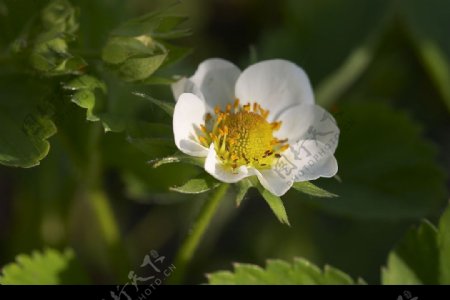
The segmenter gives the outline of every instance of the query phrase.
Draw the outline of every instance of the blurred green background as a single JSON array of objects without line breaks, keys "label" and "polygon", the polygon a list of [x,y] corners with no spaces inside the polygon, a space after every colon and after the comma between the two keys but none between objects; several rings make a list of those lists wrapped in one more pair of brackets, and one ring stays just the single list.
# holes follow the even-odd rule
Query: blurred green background
[{"label": "blurred green background", "polygon": [[[319,265],[330,264],[372,284],[380,283],[380,267],[386,262],[387,254],[410,226],[425,218],[435,221],[448,201],[450,161],[450,2],[443,0],[419,1],[358,0],[274,1],[241,0],[181,1],[176,10],[188,16],[193,35],[179,40],[178,45],[192,48],[192,53],[182,61],[160,71],[162,75],[191,75],[202,60],[213,57],[221,57],[234,62],[243,69],[250,63],[271,58],[284,58],[302,66],[310,77],[319,104],[327,108],[336,118],[341,129],[341,136],[336,154],[341,182],[335,179],[319,179],[316,184],[340,196],[332,199],[317,199],[291,190],[283,198],[292,227],[280,224],[257,192],[251,190],[240,207],[236,209],[232,193],[224,200],[191,264],[186,283],[206,283],[205,274],[221,269],[230,269],[233,262],[245,262],[263,265],[266,259],[304,257]],[[181,184],[203,170],[189,165],[171,164],[153,170],[146,161],[174,152],[174,145],[157,145],[149,151],[133,141],[133,131],[102,133],[98,123],[86,122],[86,111],[71,103],[59,87],[71,77],[44,77],[21,71],[4,59],[12,42],[20,35],[27,22],[47,1],[0,1],[0,107],[15,111],[15,106],[33,97],[50,98],[55,108],[52,119],[59,131],[49,139],[51,146],[49,153],[37,167],[26,169],[0,166],[0,266],[12,261],[17,254],[48,246],[58,248],[72,246],[95,283],[117,282],[123,275],[112,272],[118,264],[128,271],[140,264],[145,254],[154,249],[172,259],[198,211],[208,195],[184,195],[169,191],[169,187]],[[86,59],[89,71],[101,76],[109,88],[105,100],[114,117],[171,124],[171,120],[155,106],[135,96],[131,92],[140,91],[166,101],[173,101],[169,86],[140,83],[125,83],[99,64],[100,53],[111,31],[124,21],[162,7],[164,1],[73,0],[72,5],[79,8],[80,28],[72,47]],[[84,194],[84,187],[97,180],[104,189],[98,198],[108,198],[119,227],[119,244],[130,258],[111,254],[103,239],[94,210],[105,203]],[[98,168],[88,177],[82,172],[94,163]],[[90,141],[96,133],[101,136],[93,146]]]}]

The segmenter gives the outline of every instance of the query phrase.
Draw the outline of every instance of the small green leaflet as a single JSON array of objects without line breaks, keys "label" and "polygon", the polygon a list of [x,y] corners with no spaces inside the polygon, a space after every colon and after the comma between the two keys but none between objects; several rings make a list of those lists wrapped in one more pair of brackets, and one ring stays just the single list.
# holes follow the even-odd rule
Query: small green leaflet
[{"label": "small green leaflet", "polygon": [[[80,57],[72,55],[69,50],[69,44],[74,38],[79,26],[77,20],[77,10],[66,0],[52,0],[40,13],[40,23],[35,24],[33,28],[39,28],[40,32],[29,40],[32,49],[29,58],[31,66],[36,70],[47,76],[52,76],[70,74],[80,74],[82,70],[88,64]],[[20,51],[23,49],[17,48],[16,51]]]},{"label": "small green leaflet", "polygon": [[46,86],[42,86],[38,80],[20,76],[12,76],[8,78],[6,77],[0,77],[0,98],[6,101],[0,101],[0,118],[1,122],[0,131],[0,164],[13,167],[20,167],[27,168],[39,165],[41,160],[47,155],[50,150],[50,144],[47,140],[57,132],[57,128],[52,120],[54,108],[48,100],[49,95],[45,92]]},{"label": "small green leaflet", "polygon": [[428,221],[423,221],[418,228],[411,229],[403,238],[393,251],[389,255],[387,265],[382,271],[382,284],[450,284],[450,205],[440,219],[439,228],[437,228]]},{"label": "small green leaflet", "polygon": [[36,250],[30,255],[21,254],[16,257],[16,262],[3,266],[0,278],[0,284],[7,285],[45,285],[68,284],[87,284],[87,278],[83,271],[77,262],[73,250],[69,249],[62,252],[52,249],[47,249],[42,252]]},{"label": "small green leaflet", "polygon": [[330,198],[334,197],[338,197],[338,195],[329,192],[317,186],[310,182],[306,181],[304,182],[294,182],[294,183],[292,187],[298,191],[302,192],[302,193],[317,197]]},{"label": "small green leaflet", "polygon": [[292,264],[282,260],[268,260],[265,269],[255,265],[249,264],[234,263],[234,272],[226,271],[220,271],[207,275],[208,280],[210,285],[302,285],[315,285],[319,284],[326,285],[335,285],[364,284],[364,281],[360,279],[356,282],[348,275],[341,271],[330,266],[325,266],[323,270],[306,260],[301,258],[296,258]]},{"label": "small green leaflet", "polygon": [[121,79],[128,82],[140,82],[142,83],[151,82],[151,76],[159,69],[169,65],[183,58],[190,53],[190,49],[182,47],[175,46],[167,42],[167,40],[176,39],[190,34],[190,29],[178,28],[187,18],[185,16],[173,15],[168,8],[159,11],[153,12],[126,22],[111,32],[110,37],[103,49],[102,54],[102,59],[115,70]]},{"label": "small green leaflet", "polygon": [[216,180],[207,173],[203,172],[202,174],[195,178],[191,179],[184,184],[180,186],[175,187],[171,187],[170,190],[181,193],[190,194],[198,194],[206,192],[216,188],[220,185],[220,182]]},{"label": "small green leaflet", "polygon": [[139,97],[141,97],[148,100],[153,104],[157,106],[165,112],[170,116],[172,117],[173,116],[174,108],[174,104],[156,99],[150,96],[143,93],[137,92],[133,92],[133,94]]},{"label": "small green leaflet", "polygon": [[235,186],[237,187],[236,197],[235,202],[236,200],[236,206],[240,206],[241,203],[244,199],[248,191],[253,185],[251,181],[247,178],[245,178],[238,182],[237,182]]},{"label": "small green leaflet", "polygon": [[291,226],[290,225],[286,211],[283,203],[280,197],[278,197],[274,195],[260,185],[258,184],[257,188],[262,196],[270,207],[280,222],[289,226]]},{"label": "small green leaflet", "polygon": [[95,77],[88,75],[83,75],[76,78],[64,85],[65,89],[74,92],[71,96],[71,101],[83,108],[86,108],[87,111],[86,116],[87,120],[92,121],[98,121],[100,118],[96,113],[101,105],[100,99],[102,95],[106,94],[106,85]]}]

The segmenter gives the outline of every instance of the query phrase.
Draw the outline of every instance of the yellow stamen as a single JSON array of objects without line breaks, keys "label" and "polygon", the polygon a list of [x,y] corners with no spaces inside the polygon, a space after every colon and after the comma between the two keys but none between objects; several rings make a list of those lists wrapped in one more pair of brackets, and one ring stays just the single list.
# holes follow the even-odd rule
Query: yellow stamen
[{"label": "yellow stamen", "polygon": [[289,148],[289,144],[287,144],[283,145],[280,149],[280,151],[284,151],[288,149]]},{"label": "yellow stamen", "polygon": [[240,102],[238,98],[236,98],[234,102],[234,106],[233,104],[235,112],[236,113],[237,112],[239,105]]},{"label": "yellow stamen", "polygon": [[275,122],[271,123],[272,129],[275,131],[279,130],[281,127],[281,121],[277,121],[279,122]]},{"label": "yellow stamen", "polygon": [[201,136],[199,136],[199,140],[202,145],[207,146],[208,146],[208,143],[205,137]]},{"label": "yellow stamen", "polygon": [[281,152],[286,150],[290,146],[286,144],[287,139],[281,140],[274,137],[274,132],[280,129],[283,124],[279,121],[275,121],[270,123],[266,120],[270,112],[264,109],[256,102],[246,104],[240,107],[240,100],[236,98],[233,102],[226,105],[223,112],[218,105],[214,108],[214,116],[209,113],[205,114],[205,122],[211,121],[213,123],[204,124],[200,125],[200,129],[207,136],[199,135],[199,140],[201,144],[207,147],[211,142],[214,144],[215,150],[222,163],[225,167],[231,168],[234,173],[238,167],[244,165],[250,166],[260,169],[271,168],[276,160],[281,156]]}]

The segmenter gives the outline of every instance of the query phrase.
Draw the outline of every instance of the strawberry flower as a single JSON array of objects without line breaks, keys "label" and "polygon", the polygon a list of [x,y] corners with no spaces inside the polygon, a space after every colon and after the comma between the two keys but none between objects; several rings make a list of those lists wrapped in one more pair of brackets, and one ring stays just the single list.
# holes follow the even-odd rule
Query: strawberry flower
[{"label": "strawberry flower", "polygon": [[315,104],[313,92],[307,75],[300,67],[288,61],[278,59],[264,61],[251,65],[242,72],[233,64],[223,59],[208,59],[200,64],[194,75],[189,78],[183,78],[173,84],[172,88],[176,101],[173,118],[173,129],[176,146],[185,154],[197,157],[205,157],[204,169],[219,181],[230,183],[235,183],[249,176],[256,176],[263,187],[276,196],[284,195],[295,182],[309,181],[322,177],[332,177],[337,173],[338,167],[334,154],[339,140],[339,129],[333,117],[321,107]]}]

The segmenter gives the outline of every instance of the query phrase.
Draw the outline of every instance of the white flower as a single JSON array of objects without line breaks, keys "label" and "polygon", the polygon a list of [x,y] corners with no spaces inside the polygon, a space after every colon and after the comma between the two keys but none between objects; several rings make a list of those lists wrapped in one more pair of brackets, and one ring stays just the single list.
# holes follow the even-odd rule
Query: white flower
[{"label": "white flower", "polygon": [[256,175],[263,187],[275,195],[280,196],[286,193],[294,182],[314,180],[320,177],[333,177],[337,172],[338,168],[334,153],[338,143],[339,130],[333,117],[323,109],[315,104],[313,93],[308,77],[302,69],[293,63],[283,60],[273,60],[263,61],[250,66],[242,72],[233,64],[221,59],[210,59],[201,63],[193,76],[189,78],[184,78],[173,84],[172,89],[177,101],[173,117],[173,126],[175,142],[178,148],[186,154],[199,157],[206,157],[204,167],[207,172],[222,182],[235,183],[246,177]]}]

